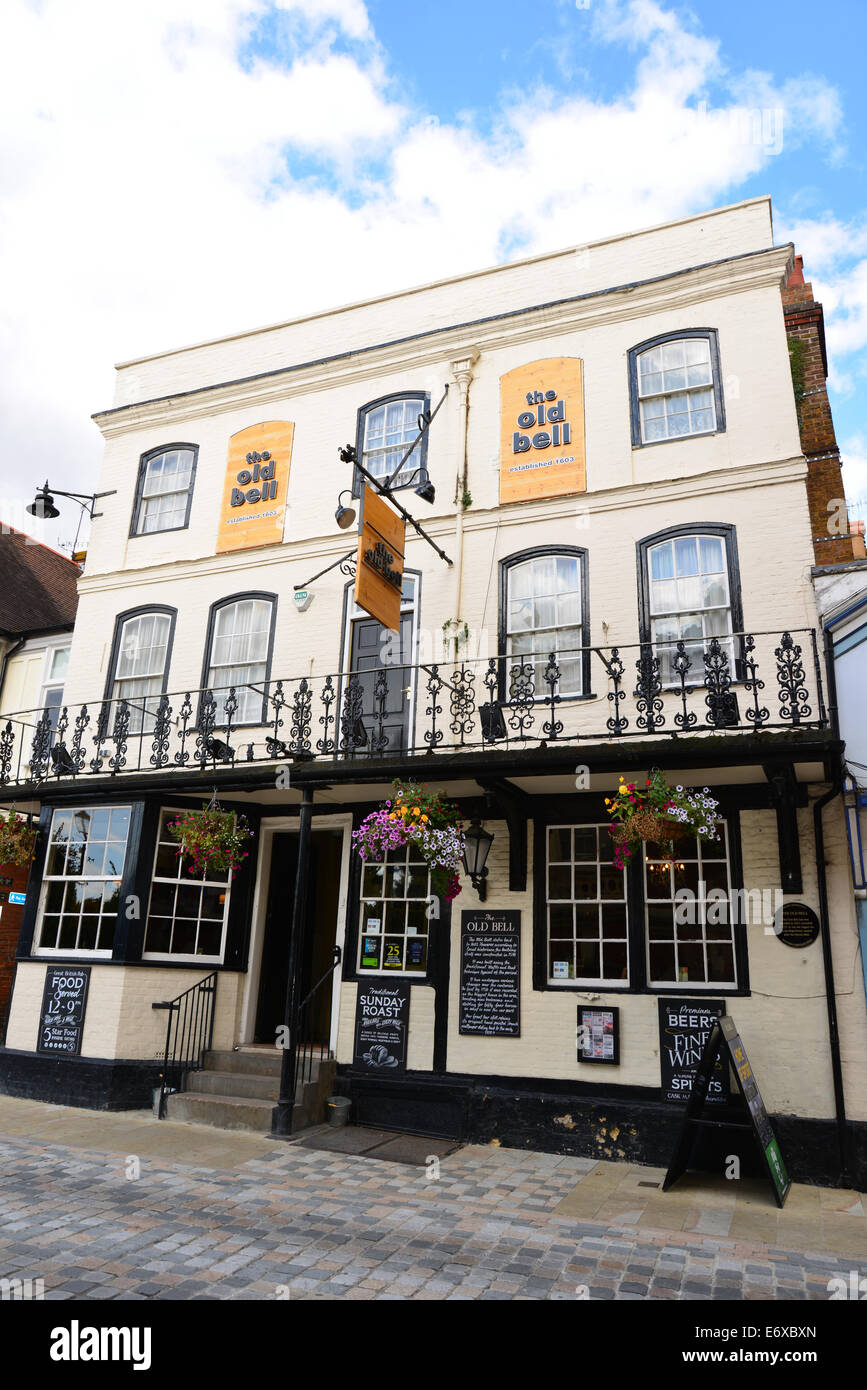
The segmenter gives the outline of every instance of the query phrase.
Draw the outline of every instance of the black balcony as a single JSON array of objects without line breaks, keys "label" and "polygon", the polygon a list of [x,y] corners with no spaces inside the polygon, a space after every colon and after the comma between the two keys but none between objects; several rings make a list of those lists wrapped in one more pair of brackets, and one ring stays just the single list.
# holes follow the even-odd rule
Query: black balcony
[{"label": "black balcony", "polygon": [[[728,737],[828,729],[819,652],[814,628],[781,633],[731,634],[705,641],[588,648],[546,656],[505,655],[413,665],[384,665],[371,671],[285,679],[251,687],[268,715],[268,723],[239,724],[237,689],[206,689],[62,708],[54,729],[49,710],[18,713],[0,722],[0,786],[33,791],[47,783],[227,769],[258,763],[345,763],[363,766],[481,751],[495,762],[503,752],[644,740]],[[569,688],[565,673],[576,682],[589,663],[594,689]]]}]

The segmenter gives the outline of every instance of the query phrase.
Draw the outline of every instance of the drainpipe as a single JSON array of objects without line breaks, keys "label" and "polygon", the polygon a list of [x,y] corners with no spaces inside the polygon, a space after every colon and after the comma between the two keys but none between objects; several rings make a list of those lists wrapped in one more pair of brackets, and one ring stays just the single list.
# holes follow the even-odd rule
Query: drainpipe
[{"label": "drainpipe", "polygon": [[[838,759],[830,789],[813,804],[814,835],[823,963],[830,1046],[841,1179],[849,1181],[848,1137],[832,955],[830,936],[830,920],[825,859],[824,832],[822,813],[825,806],[841,795],[843,781],[843,769]],[[829,694],[829,712],[832,730],[839,737],[836,679],[828,629],[824,628],[825,659]]]},{"label": "drainpipe", "polygon": [[455,540],[456,557],[455,566],[455,622],[462,619],[463,532],[464,494],[468,486],[468,393],[473,374],[473,366],[479,355],[478,349],[473,347],[465,357],[451,362],[451,370],[458,389],[459,468],[457,473],[455,498],[457,510]]},{"label": "drainpipe", "polygon": [[283,1047],[281,1067],[280,1095],[272,1116],[272,1137],[291,1138],[296,1086],[297,1060],[296,1015],[299,996],[304,940],[306,932],[312,811],[314,793],[312,788],[306,786],[302,793],[296,875],[289,941],[288,976],[284,1018],[284,1039],[288,1039],[288,1046]]}]

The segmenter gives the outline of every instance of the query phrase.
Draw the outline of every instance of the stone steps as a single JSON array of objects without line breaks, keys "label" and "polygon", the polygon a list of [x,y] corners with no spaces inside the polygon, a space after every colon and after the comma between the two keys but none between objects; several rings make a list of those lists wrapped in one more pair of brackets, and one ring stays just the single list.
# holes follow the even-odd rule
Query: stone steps
[{"label": "stone steps", "polygon": [[[273,1109],[278,1099],[282,1053],[276,1050],[240,1049],[231,1051],[213,1051],[205,1054],[203,1069],[189,1073],[185,1090],[166,1097],[166,1118],[232,1130],[245,1130],[262,1134],[271,1133]],[[336,1066],[334,1061],[315,1058],[312,1064],[310,1081],[297,1083],[292,1133],[322,1123],[325,1117],[325,1099],[331,1093]]]}]

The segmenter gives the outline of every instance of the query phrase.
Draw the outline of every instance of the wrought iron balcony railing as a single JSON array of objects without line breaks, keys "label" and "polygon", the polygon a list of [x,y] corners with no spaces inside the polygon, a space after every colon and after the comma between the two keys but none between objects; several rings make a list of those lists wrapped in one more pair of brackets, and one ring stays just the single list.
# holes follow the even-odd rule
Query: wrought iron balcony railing
[{"label": "wrought iron balcony railing", "polygon": [[[428,663],[382,665],[373,670],[267,681],[264,685],[205,689],[63,707],[53,726],[57,710],[28,711],[0,719],[0,786],[37,785],[46,781],[223,767],[255,762],[365,760],[411,755],[611,741],[652,736],[690,736],[823,728],[828,725],[815,629],[781,633],[734,634],[697,641],[582,648],[550,655],[509,655]],[[238,721],[238,707],[250,708],[249,690],[262,717],[255,723]]]}]

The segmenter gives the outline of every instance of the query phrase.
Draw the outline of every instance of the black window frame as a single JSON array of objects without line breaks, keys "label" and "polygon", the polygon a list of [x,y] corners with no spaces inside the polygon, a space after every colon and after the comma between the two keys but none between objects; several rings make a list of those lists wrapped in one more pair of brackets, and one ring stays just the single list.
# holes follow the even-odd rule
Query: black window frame
[{"label": "black window frame", "polygon": [[[549,555],[565,555],[579,559],[581,567],[580,603],[581,607],[582,651],[581,657],[582,689],[581,694],[561,694],[559,699],[563,702],[595,698],[591,688],[591,671],[589,589],[589,551],[584,547],[565,545],[539,545],[513,553],[499,560],[498,612],[499,700],[506,700],[508,655],[505,650],[507,642],[507,614],[509,575],[511,570],[522,563]],[[547,690],[536,692],[535,703],[544,703],[549,697]]]},{"label": "black window frame", "polygon": [[[548,978],[547,857],[547,834],[549,826],[568,825],[580,827],[608,823],[603,796],[584,792],[565,801],[553,799],[533,816],[532,988],[534,992],[577,994],[633,994],[663,996],[682,992],[686,995],[705,996],[745,997],[751,994],[746,923],[735,923],[733,933],[736,985],[721,985],[711,982],[652,984],[648,983],[648,964],[643,855],[633,855],[626,868],[627,953],[630,982],[617,985],[601,985],[585,980],[571,980],[567,983],[553,983]],[[744,892],[744,883],[740,812],[744,807],[725,796],[723,787],[715,791],[728,833],[729,847],[730,887],[733,892]]]},{"label": "black window frame", "polygon": [[[129,533],[129,539],[147,536],[165,534],[181,530],[188,529],[194,491],[197,468],[199,445],[188,442],[177,442],[158,446],[140,455],[137,480]],[[193,452],[193,458],[189,484],[187,492],[187,503],[183,525],[163,528],[158,531],[145,532],[138,530],[143,499],[143,486],[149,462],[163,454],[183,449]]]},{"label": "black window frame", "polygon": [[[631,347],[627,353],[629,382],[632,448],[645,448],[681,442],[693,439],[707,438],[726,432],[726,419],[723,393],[718,330],[712,327],[683,329],[660,334]],[[658,440],[644,441],[641,436],[640,403],[638,387],[638,358],[642,353],[664,344],[691,338],[705,338],[709,342],[716,424],[715,430],[676,436]]]},{"label": "black window frame", "polygon": [[[366,416],[371,412],[394,401],[413,399],[421,399],[423,403],[421,413],[430,411],[431,392],[424,390],[403,390],[382,396],[366,403],[358,409],[356,428],[356,459],[363,464],[363,447]],[[428,445],[428,434],[426,430],[409,461],[416,459],[413,470],[418,470],[418,476],[411,482],[393,485],[394,492],[410,487],[415,488],[430,480],[427,467]],[[360,497],[362,486],[365,480],[356,466],[353,470],[352,497]]]},{"label": "black window frame", "polygon": [[[249,599],[269,601],[271,605],[271,612],[265,673],[262,683],[265,693],[262,699],[262,718],[258,720],[238,720],[233,723],[233,729],[262,727],[268,723],[268,693],[272,669],[278,598],[277,593],[266,591],[241,591],[227,596],[210,604],[200,684],[200,692],[211,689],[206,682],[211,663],[211,656],[217,613],[222,607]],[[200,723],[201,713],[201,693],[196,723]]]},{"label": "black window frame", "polygon": [[170,623],[166,651],[166,655],[160,694],[166,693],[171,662],[177,615],[177,609],[168,605],[149,604],[141,605],[116,615],[112,644],[103,698],[106,702],[113,699],[112,691],[116,678],[117,663],[120,652],[121,633],[126,622],[134,618],[152,613],[170,617]]},{"label": "black window frame", "polygon": [[744,663],[744,631],[743,602],[736,526],[732,523],[687,523],[669,527],[637,540],[636,545],[639,632],[639,640],[642,645],[652,644],[650,603],[649,554],[651,547],[672,539],[704,535],[720,537],[725,544],[732,627],[732,633],[739,635],[735,645],[735,668],[732,679],[741,682],[747,677]]}]

